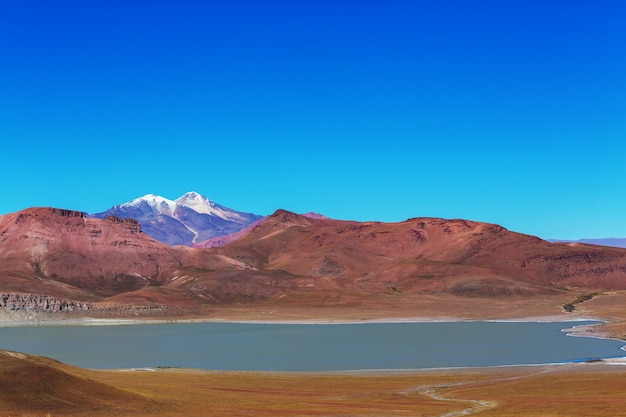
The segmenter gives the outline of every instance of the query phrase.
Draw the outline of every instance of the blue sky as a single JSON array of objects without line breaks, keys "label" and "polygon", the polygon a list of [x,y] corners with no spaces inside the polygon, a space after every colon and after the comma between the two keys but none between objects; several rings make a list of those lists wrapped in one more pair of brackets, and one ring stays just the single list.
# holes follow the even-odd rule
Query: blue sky
[{"label": "blue sky", "polygon": [[4,1],[0,7],[0,146],[1,214],[33,206],[55,206],[95,213],[150,192],[173,199],[192,189],[237,210],[268,214],[279,207],[298,212],[316,211],[338,219],[397,221],[419,216],[472,219],[500,224],[510,229],[547,238],[626,237],[626,3],[619,1],[249,1],[106,1]]}]

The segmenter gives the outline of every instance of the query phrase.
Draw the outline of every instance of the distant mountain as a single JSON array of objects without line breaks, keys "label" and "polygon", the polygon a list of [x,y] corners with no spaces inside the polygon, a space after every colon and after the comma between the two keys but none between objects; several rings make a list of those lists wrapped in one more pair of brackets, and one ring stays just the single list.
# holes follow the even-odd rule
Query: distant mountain
[{"label": "distant mountain", "polygon": [[183,245],[190,246],[214,237],[228,235],[238,231],[263,217],[255,214],[240,212],[220,205],[195,192],[189,192],[175,200],[171,200],[154,194],[148,194],[100,213],[92,214],[91,217],[102,219],[112,216],[122,218],[132,218],[138,221],[145,233],[162,242],[172,245]]},{"label": "distant mountain", "polygon": [[603,246],[617,247],[622,248],[626,248],[626,238],[599,238],[595,239],[590,239],[568,240],[562,240],[550,239],[549,242],[570,243],[580,243],[596,245]]}]

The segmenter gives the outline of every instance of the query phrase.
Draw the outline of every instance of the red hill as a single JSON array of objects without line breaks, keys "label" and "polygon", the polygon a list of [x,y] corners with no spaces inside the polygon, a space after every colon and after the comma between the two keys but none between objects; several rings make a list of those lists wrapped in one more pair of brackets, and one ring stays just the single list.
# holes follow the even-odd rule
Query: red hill
[{"label": "red hill", "polygon": [[626,289],[626,251],[622,249],[582,245],[572,245],[546,242],[538,238],[509,231],[498,225],[462,220],[448,220],[432,218],[417,218],[398,223],[368,222],[364,223],[310,218],[283,211],[278,211],[247,235],[227,245],[222,251],[229,256],[246,261],[258,268],[286,271],[299,276],[317,277],[344,286],[396,287],[409,292],[441,292],[472,296],[507,294],[531,294],[566,287],[582,287],[590,289]]},{"label": "red hill", "polygon": [[[497,225],[461,220],[417,218],[397,223],[343,221],[299,215],[281,209],[222,248],[200,249],[166,245],[144,234],[135,220],[112,217],[102,220],[86,217],[83,213],[53,208],[34,208],[0,217],[0,307],[13,311],[73,311],[79,314],[135,315],[140,314],[204,314],[217,308],[269,309],[280,308],[359,307],[374,314],[381,309],[402,308],[403,314],[419,315],[419,305],[427,300],[468,300],[483,299],[516,301],[556,295],[563,301],[581,293],[626,288],[626,250],[588,245],[551,243],[532,236],[511,232]],[[438,303],[443,312],[451,307]]]}]

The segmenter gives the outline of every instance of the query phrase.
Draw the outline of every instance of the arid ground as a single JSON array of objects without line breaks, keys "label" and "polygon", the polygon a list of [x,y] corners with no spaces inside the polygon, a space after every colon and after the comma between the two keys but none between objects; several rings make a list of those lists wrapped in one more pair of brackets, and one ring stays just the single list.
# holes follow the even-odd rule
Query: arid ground
[{"label": "arid ground", "polygon": [[198,371],[176,369],[120,371],[94,371],[72,367],[44,358],[28,356],[11,352],[0,352],[0,402],[3,416],[305,416],[460,416],[478,413],[482,416],[626,416],[626,372],[623,366],[595,363],[552,366],[429,371],[387,374],[381,373],[297,374]]}]

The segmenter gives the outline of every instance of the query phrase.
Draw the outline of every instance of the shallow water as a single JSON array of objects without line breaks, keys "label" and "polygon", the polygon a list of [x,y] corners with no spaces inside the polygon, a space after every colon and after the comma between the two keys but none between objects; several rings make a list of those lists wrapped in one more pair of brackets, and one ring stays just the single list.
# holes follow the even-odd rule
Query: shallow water
[{"label": "shallow water", "polygon": [[154,367],[161,366],[227,370],[311,371],[326,371],[376,369],[409,369],[558,363],[603,358],[626,356],[620,341],[568,336],[560,330],[592,322],[546,323],[508,322],[436,322],[428,323],[300,324],[189,323],[104,326],[44,326],[0,328],[0,348],[47,356],[81,367],[101,369]]}]

